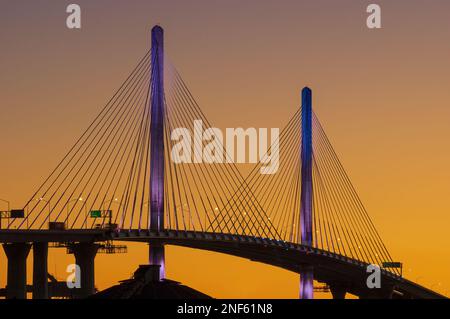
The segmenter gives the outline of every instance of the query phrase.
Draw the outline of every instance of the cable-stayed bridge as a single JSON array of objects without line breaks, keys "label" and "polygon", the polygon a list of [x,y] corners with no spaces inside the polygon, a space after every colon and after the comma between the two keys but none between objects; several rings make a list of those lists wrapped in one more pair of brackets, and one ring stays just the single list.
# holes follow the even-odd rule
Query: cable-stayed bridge
[{"label": "cable-stayed bridge", "polygon": [[[280,134],[279,140],[269,146],[265,156],[245,178],[222,143],[213,141],[226,163],[214,161],[214,156],[206,163],[174,163],[171,152],[179,141],[173,139],[172,132],[177,128],[189,128],[200,119],[206,130],[213,128],[180,74],[164,53],[163,30],[157,26],[152,29],[152,48],[143,57],[122,85],[54,170],[31,197],[22,210],[10,211],[1,222],[0,239],[8,259],[8,275],[7,294],[8,298],[24,298],[26,293],[26,258],[33,247],[33,297],[48,298],[47,259],[49,245],[65,246],[72,253],[81,269],[81,288],[76,290],[77,297],[86,297],[94,292],[94,259],[100,248],[114,251],[114,241],[149,242],[149,263],[160,266],[160,277],[165,278],[165,245],[177,245],[229,254],[280,267],[300,274],[300,298],[313,299],[313,279],[328,285],[335,298],[344,298],[347,292],[365,298],[442,298],[442,296],[403,278],[365,209],[312,108],[312,91],[308,88],[302,89],[300,105]],[[372,289],[367,286],[367,267],[372,264],[383,266],[381,270],[381,287]],[[266,159],[275,152],[280,152],[279,169],[273,174],[260,174]],[[204,142],[193,139],[193,151],[202,154]]]}]

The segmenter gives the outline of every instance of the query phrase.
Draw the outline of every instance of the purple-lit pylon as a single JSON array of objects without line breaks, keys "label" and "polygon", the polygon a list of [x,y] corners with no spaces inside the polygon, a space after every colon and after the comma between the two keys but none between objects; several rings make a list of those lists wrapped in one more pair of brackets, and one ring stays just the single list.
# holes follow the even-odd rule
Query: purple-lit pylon
[{"label": "purple-lit pylon", "polygon": [[[151,150],[150,159],[150,230],[155,231],[160,231],[164,229],[164,116],[165,112],[164,101],[164,31],[159,25],[152,28],[151,67],[151,84],[150,88],[151,118],[151,125],[150,148]],[[150,245],[149,252],[149,260],[150,264],[156,264],[160,265],[160,279],[165,278],[165,262],[164,245]]]},{"label": "purple-lit pylon", "polygon": [[[301,194],[300,217],[301,241],[301,245],[312,246],[312,199],[313,192],[312,173],[312,154],[313,150],[312,145],[312,93],[310,88],[306,87],[302,91],[302,113],[301,164]],[[311,266],[307,265],[302,265],[300,271],[300,299],[313,299],[313,270]]]}]

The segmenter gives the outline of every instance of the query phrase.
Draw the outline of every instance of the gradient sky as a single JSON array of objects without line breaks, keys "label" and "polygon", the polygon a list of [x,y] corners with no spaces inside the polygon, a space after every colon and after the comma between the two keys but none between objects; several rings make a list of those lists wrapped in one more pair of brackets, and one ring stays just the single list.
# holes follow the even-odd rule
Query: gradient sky
[{"label": "gradient sky", "polygon": [[[40,183],[51,171],[125,78],[150,45],[150,28],[157,23],[165,28],[167,54],[179,70],[212,123],[219,127],[283,127],[298,106],[301,87],[308,85],[314,90],[314,108],[376,226],[394,258],[405,263],[405,276],[442,293],[450,293],[450,239],[448,232],[450,221],[450,203],[448,196],[450,185],[450,60],[450,2],[446,0],[363,1],[351,0],[280,1],[248,0],[121,1],[85,0],[11,1],[1,0],[0,19],[0,150],[0,198],[8,199],[14,207],[22,207]],[[215,297],[273,297],[296,298],[298,294],[298,275],[272,267],[229,256],[182,248],[168,247],[168,277],[191,286]],[[138,264],[148,262],[146,245],[131,244],[127,255],[98,255],[96,262],[97,287],[104,288],[130,276]],[[74,260],[62,250],[51,250],[48,270],[64,279],[66,266]],[[383,29],[370,31],[365,25],[367,4],[375,2],[381,5]],[[75,2],[82,7],[82,30],[67,30],[65,7]],[[4,286],[6,278],[6,260],[2,249],[0,255],[0,286]]]}]

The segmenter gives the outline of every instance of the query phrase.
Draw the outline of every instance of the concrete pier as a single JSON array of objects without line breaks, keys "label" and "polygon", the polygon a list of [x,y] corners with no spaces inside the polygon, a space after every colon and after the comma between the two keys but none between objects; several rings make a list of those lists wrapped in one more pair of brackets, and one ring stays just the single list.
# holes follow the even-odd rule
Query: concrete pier
[{"label": "concrete pier", "polygon": [[40,242],[38,243],[33,243],[33,299],[48,299],[48,242]]},{"label": "concrete pier", "polygon": [[76,263],[80,268],[81,274],[80,273],[81,288],[73,288],[74,291],[73,296],[76,298],[85,298],[95,293],[95,265],[94,263],[95,257],[100,246],[94,243],[79,243],[71,245],[71,248],[73,252],[75,257]]},{"label": "concrete pier", "polygon": [[4,244],[3,247],[6,255],[8,259],[7,288],[6,299],[26,299],[26,293],[27,273],[26,271],[27,267],[26,263],[27,259],[31,246],[30,244],[26,243],[13,243],[9,244]]},{"label": "concrete pier", "polygon": [[359,299],[392,299],[393,297],[393,288],[391,287],[383,287],[385,288],[381,288],[367,289],[366,291],[362,291],[360,295],[359,294]]},{"label": "concrete pier", "polygon": [[343,285],[333,284],[334,285],[330,285],[330,290],[333,297],[333,299],[345,299],[346,294],[346,290],[344,286]]},{"label": "concrete pier", "polygon": [[164,280],[165,276],[165,250],[163,245],[149,245],[149,265],[153,265],[159,269],[159,278]]},{"label": "concrete pier", "polygon": [[309,265],[302,265],[300,268],[300,289],[299,298],[302,299],[313,299],[314,291],[314,276],[313,267]]}]

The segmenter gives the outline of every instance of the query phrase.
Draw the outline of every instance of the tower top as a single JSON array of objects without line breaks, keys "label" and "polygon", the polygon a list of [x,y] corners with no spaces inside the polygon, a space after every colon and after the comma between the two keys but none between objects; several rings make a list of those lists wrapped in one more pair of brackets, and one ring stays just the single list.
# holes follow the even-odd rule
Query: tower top
[{"label": "tower top", "polygon": [[164,29],[160,26],[159,25],[155,25],[152,29],[152,33],[158,33],[162,34],[164,33]]}]

